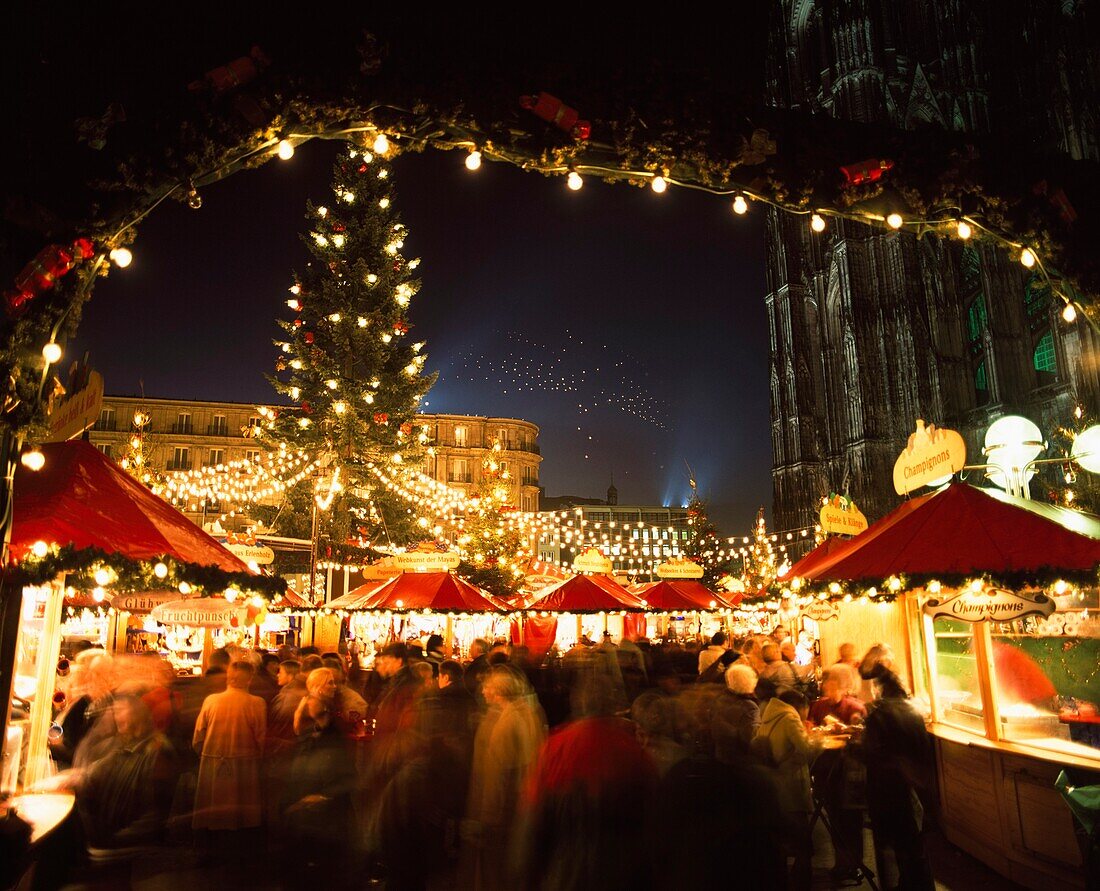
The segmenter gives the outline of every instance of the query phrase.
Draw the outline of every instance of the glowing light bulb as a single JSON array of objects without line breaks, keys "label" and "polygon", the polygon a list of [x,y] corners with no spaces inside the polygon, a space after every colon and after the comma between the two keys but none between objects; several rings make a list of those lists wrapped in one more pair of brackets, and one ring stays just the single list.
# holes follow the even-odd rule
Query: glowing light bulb
[{"label": "glowing light bulb", "polygon": [[277,146],[276,152],[279,158],[283,160],[288,160],[293,157],[295,150],[293,143],[287,139],[281,139]]},{"label": "glowing light bulb", "polygon": [[20,458],[21,464],[29,470],[36,472],[44,467],[45,459],[43,454],[38,448],[34,448],[23,453]]},{"label": "glowing light bulb", "polygon": [[1071,303],[1067,303],[1062,311],[1062,317],[1065,322],[1072,323],[1076,321],[1077,317],[1077,312],[1075,306]]},{"label": "glowing light bulb", "polygon": [[816,213],[811,216],[810,224],[813,231],[819,233],[824,231],[827,226],[823,217]]},{"label": "glowing light bulb", "polygon": [[379,133],[373,143],[373,152],[378,155],[383,155],[387,154],[390,148],[390,143],[385,133]]},{"label": "glowing light bulb", "polygon": [[293,400],[297,401],[300,397],[300,389],[297,387],[292,387],[289,394]]},{"label": "glowing light bulb", "polygon": [[368,321],[366,317],[359,316],[357,319],[357,323],[358,327],[363,328],[367,327]]},{"label": "glowing light bulb", "polygon": [[119,268],[126,268],[131,265],[133,258],[132,252],[127,248],[121,247],[110,250],[109,259]]},{"label": "glowing light bulb", "polygon": [[465,160],[465,165],[468,170],[475,171],[480,168],[482,160],[481,152],[476,149],[470,151]]},{"label": "glowing light bulb", "polygon": [[654,192],[658,194],[661,194],[665,192],[667,188],[667,181],[662,175],[656,175],[651,181],[651,187]]},{"label": "glowing light bulb", "polygon": [[394,464],[399,464],[403,462],[403,456],[399,453],[394,453],[392,456],[392,460]]},{"label": "glowing light bulb", "polygon": [[567,178],[567,185],[570,190],[577,191],[583,187],[583,178],[575,171],[569,171]]},{"label": "glowing light bulb", "polygon": [[748,209],[748,203],[745,197],[741,194],[737,194],[734,198],[732,208],[737,215],[744,215]]},{"label": "glowing light bulb", "polygon": [[34,556],[40,558],[44,558],[47,554],[49,549],[47,543],[41,540],[39,540],[33,543],[31,550]]},{"label": "glowing light bulb", "polygon": [[310,420],[306,418],[299,418],[298,423],[299,427],[303,429],[310,427]]},{"label": "glowing light bulb", "polygon": [[371,273],[366,276],[366,282],[369,284],[375,284],[378,280],[378,275]]},{"label": "glowing light bulb", "polygon": [[224,593],[224,597],[227,602],[232,603],[236,600],[240,592],[236,589],[231,587],[226,589]]},{"label": "glowing light bulb", "polygon": [[337,415],[341,415],[345,413],[347,408],[347,404],[341,401],[333,402],[333,410]]},{"label": "glowing light bulb", "polygon": [[1020,253],[1019,258],[1020,263],[1026,268],[1033,268],[1036,262],[1036,256],[1030,248],[1023,248]]},{"label": "glowing light bulb", "polygon": [[304,364],[298,359],[292,359],[289,364],[291,368],[297,370],[301,370]]},{"label": "glowing light bulb", "polygon": [[101,568],[96,570],[93,577],[97,585],[104,586],[110,582],[110,573],[107,569]]},{"label": "glowing light bulb", "polygon": [[103,587],[95,587],[92,593],[93,599],[96,603],[100,603],[104,600],[106,596],[106,592]]},{"label": "glowing light bulb", "polygon": [[54,341],[50,341],[42,348],[42,354],[47,364],[55,364],[62,358],[62,347]]},{"label": "glowing light bulb", "polygon": [[168,568],[166,564],[162,562],[159,562],[154,565],[153,572],[155,577],[159,579],[165,579],[168,573]]},{"label": "glowing light bulb", "polygon": [[900,229],[904,222],[902,216],[895,212],[890,214],[886,218],[886,222],[888,226],[894,229]]},{"label": "glowing light bulb", "polygon": [[382,209],[387,209],[390,205],[390,198],[384,197],[378,201],[378,206]]},{"label": "glowing light bulb", "polygon": [[341,321],[342,317],[339,312],[335,312],[328,316],[329,321],[334,323],[338,323]]},{"label": "glowing light bulb", "polygon": [[960,239],[965,240],[969,239],[972,234],[972,228],[967,222],[960,220],[957,224],[957,234]]}]

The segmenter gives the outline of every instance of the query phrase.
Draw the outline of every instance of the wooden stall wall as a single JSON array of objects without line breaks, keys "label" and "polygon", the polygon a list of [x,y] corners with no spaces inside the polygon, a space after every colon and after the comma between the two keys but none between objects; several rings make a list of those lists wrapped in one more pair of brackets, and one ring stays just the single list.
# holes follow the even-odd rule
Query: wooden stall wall
[{"label": "wooden stall wall", "polygon": [[892,603],[872,603],[859,600],[838,604],[839,617],[818,623],[821,649],[821,664],[826,667],[837,661],[839,648],[842,643],[853,643],[860,657],[875,643],[885,643],[893,649],[896,660],[896,670],[909,690],[913,690],[908,636],[906,632],[906,616],[905,603],[901,598]]}]

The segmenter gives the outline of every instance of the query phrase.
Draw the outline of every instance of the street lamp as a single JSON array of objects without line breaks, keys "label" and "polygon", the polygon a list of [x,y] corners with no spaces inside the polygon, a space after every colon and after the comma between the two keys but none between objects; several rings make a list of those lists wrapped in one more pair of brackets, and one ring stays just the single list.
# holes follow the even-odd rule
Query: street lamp
[{"label": "street lamp", "polygon": [[992,483],[1014,495],[1027,498],[1028,484],[1034,475],[1033,463],[1044,448],[1041,431],[1033,422],[1023,417],[1010,415],[998,419],[987,429],[983,451],[989,462],[986,474]]},{"label": "street lamp", "polygon": [[[987,430],[983,452],[990,462],[983,466],[987,477],[993,484],[1018,497],[1030,500],[1029,483],[1035,473],[1035,467],[1042,464],[1065,463],[1066,457],[1042,459],[1038,457],[1046,447],[1040,430],[1032,421],[1019,416],[1005,416],[994,422]],[[1100,425],[1095,425],[1075,436],[1069,458],[1084,470],[1093,473],[1100,473]]]}]

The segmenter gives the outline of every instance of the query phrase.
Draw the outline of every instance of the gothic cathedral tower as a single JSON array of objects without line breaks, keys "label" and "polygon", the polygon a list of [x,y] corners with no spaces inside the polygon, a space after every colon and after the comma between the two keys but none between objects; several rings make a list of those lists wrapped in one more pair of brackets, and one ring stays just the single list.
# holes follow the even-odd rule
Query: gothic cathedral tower
[{"label": "gothic cathedral tower", "polygon": [[[872,521],[898,504],[891,482],[892,467],[918,417],[964,433],[972,463],[980,463],[980,439],[992,418],[1009,413],[1028,415],[1045,430],[1065,419],[1079,401],[1100,407],[1100,341],[1083,320],[1071,325],[1060,319],[1057,302],[1015,259],[984,246],[903,232],[885,233],[854,222],[833,220],[825,233],[812,233],[804,219],[769,210],[766,228],[766,306],[769,326],[774,508],[775,525],[788,529],[814,522],[821,497],[834,490],[850,494]],[[1007,24],[1006,6],[957,0],[779,0],[770,30],[767,95],[774,105],[871,124],[909,129],[932,127],[987,134],[1015,127],[1018,137],[1077,158],[1098,158],[1093,115],[1097,100],[1096,56],[1082,36],[1084,14],[1073,1],[1020,4],[1029,12]]]}]

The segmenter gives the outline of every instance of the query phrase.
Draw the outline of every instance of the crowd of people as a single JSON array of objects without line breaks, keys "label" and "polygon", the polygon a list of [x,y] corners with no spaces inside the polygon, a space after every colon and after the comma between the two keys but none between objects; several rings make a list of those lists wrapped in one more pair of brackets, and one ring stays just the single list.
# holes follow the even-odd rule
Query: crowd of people
[{"label": "crowd of people", "polygon": [[[76,792],[79,819],[66,841],[92,860],[126,862],[126,854],[184,846],[244,884],[363,886],[374,880],[388,888],[557,889],[698,887],[736,875],[749,887],[756,878],[772,887],[809,887],[813,807],[824,801],[833,823],[836,883],[856,880],[863,857],[863,813],[868,811],[885,887],[934,888],[921,845],[920,801],[930,776],[928,743],[921,716],[911,707],[888,648],[878,644],[860,660],[849,644],[823,669],[781,630],[734,641],[719,632],[703,647],[670,640],[586,641],[536,666],[525,647],[475,640],[465,660],[450,658],[439,635],[417,643],[391,642],[364,671],[353,656],[286,647],[275,653],[215,650],[203,677],[180,678],[156,655],[114,656],[93,648],[74,657],[61,683],[50,749],[61,773],[54,782]],[[832,729],[858,740],[822,779],[815,772]]]}]

